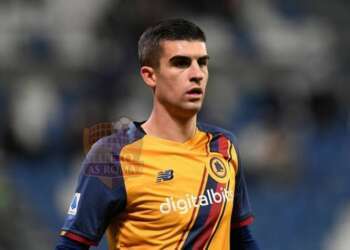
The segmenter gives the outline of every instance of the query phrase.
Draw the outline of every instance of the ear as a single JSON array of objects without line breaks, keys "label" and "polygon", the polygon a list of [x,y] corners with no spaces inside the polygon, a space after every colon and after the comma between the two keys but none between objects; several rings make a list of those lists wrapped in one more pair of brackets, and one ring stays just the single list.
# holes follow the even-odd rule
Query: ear
[{"label": "ear", "polygon": [[142,66],[140,70],[140,74],[146,84],[147,85],[152,88],[155,88],[156,86],[156,78],[155,71],[152,67],[146,66]]}]

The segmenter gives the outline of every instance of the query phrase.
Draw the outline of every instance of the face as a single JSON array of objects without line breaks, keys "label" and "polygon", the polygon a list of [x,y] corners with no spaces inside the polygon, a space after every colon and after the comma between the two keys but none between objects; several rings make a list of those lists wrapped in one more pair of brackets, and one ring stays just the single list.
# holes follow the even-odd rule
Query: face
[{"label": "face", "polygon": [[174,114],[180,116],[192,116],[198,112],[202,105],[205,93],[206,86],[208,79],[208,57],[205,43],[201,41],[189,41],[182,40],[178,41],[165,41],[161,42],[162,52],[160,58],[160,63],[158,68],[154,70],[154,101],[161,105]]}]

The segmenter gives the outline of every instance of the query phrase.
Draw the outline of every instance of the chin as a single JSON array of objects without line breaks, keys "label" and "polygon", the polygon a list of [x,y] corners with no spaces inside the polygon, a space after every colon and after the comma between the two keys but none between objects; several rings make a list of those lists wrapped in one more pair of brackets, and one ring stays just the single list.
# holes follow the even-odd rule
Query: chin
[{"label": "chin", "polygon": [[192,103],[185,105],[182,107],[181,108],[181,113],[190,117],[191,116],[193,116],[197,114],[200,110],[202,106],[200,102],[200,104],[198,103]]},{"label": "chin", "polygon": [[200,110],[202,106],[202,102],[201,101],[197,101],[195,102],[184,102],[180,104],[179,103],[175,104],[175,103],[171,105],[167,105],[167,109],[174,115],[184,118],[190,118],[196,115]]}]

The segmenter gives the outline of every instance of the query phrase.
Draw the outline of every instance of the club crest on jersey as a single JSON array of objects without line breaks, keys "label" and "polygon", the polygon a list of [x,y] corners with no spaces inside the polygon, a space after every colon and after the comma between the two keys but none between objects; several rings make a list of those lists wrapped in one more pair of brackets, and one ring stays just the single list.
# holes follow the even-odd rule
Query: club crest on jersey
[{"label": "club crest on jersey", "polygon": [[209,167],[206,168],[208,169],[210,176],[211,176],[217,181],[221,183],[225,183],[227,182],[229,177],[227,164],[225,164],[225,162],[218,157],[214,156],[216,157],[212,157],[209,162]]},{"label": "club crest on jersey", "polygon": [[76,215],[79,202],[80,198],[80,193],[75,193],[73,197],[73,199],[69,207],[68,214],[70,215],[74,215],[72,216]]},{"label": "club crest on jersey", "polygon": [[220,178],[224,178],[225,177],[227,173],[226,168],[224,164],[219,158],[215,157],[213,157],[210,161],[210,167],[213,172],[216,176]]},{"label": "club crest on jersey", "polygon": [[169,180],[173,179],[174,176],[173,171],[172,169],[167,169],[169,170],[160,171],[158,174],[156,181],[157,183],[165,181],[169,181]]}]

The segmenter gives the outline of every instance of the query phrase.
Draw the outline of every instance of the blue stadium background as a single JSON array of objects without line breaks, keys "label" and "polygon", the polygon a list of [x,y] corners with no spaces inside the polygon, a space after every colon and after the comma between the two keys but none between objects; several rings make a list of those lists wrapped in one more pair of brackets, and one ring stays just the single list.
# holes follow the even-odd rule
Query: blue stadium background
[{"label": "blue stadium background", "polygon": [[[138,37],[146,26],[160,19],[171,17],[184,17],[196,22],[207,32],[210,57],[210,76],[206,101],[200,116],[201,120],[222,126],[233,131],[238,137],[251,198],[256,217],[253,230],[263,250],[337,250],[350,249],[350,190],[348,181],[350,174],[350,104],[350,72],[348,68],[350,60],[349,2],[344,0],[325,1],[275,0],[223,0],[171,1],[73,0],[2,0],[0,4],[0,221],[1,226],[0,249],[52,249],[71,198],[83,153],[83,129],[100,122],[116,121],[124,115],[140,121],[148,117],[151,105],[151,96],[138,75],[136,45]],[[99,249],[106,247],[104,241]]]}]

